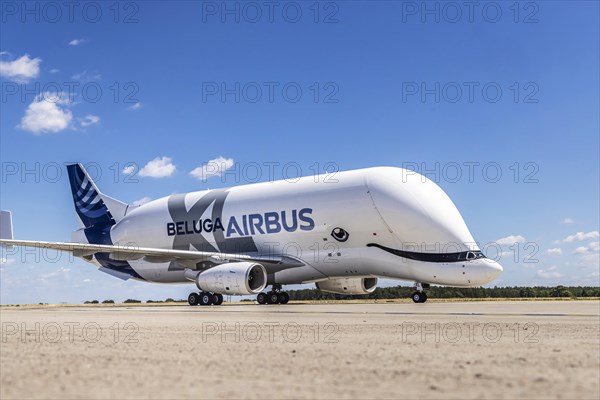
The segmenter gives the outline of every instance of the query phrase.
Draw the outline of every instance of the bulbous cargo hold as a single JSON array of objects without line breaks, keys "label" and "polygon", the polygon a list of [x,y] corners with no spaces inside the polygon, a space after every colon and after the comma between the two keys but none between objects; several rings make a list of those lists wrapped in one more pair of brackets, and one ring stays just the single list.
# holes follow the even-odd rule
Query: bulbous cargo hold
[{"label": "bulbous cargo hold", "polygon": [[417,251],[435,253],[451,253],[479,249],[462,216],[455,205],[446,193],[434,182],[426,177],[413,171],[397,168],[373,168],[366,175],[367,185],[375,206],[392,234],[405,247],[411,246]]}]

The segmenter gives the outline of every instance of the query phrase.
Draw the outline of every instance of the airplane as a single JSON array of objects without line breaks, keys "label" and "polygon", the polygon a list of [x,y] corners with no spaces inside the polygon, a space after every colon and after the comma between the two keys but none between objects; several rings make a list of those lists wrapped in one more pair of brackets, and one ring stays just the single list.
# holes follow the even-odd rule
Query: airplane
[{"label": "airplane", "polygon": [[427,299],[426,289],[431,285],[462,287],[481,286],[497,278],[503,270],[501,265],[482,253],[454,203],[437,184],[416,172],[394,167],[376,167],[321,175],[170,195],[138,206],[124,203],[102,193],[81,164],[70,164],[67,169],[75,209],[81,228],[73,232],[71,242],[47,242],[13,239],[11,212],[3,210],[0,215],[0,245],[5,247],[22,246],[53,249],[68,252],[98,266],[99,270],[124,280],[131,279],[160,283],[194,283],[198,289],[188,296],[189,305],[221,305],[224,295],[256,295],[258,304],[287,304],[290,295],[282,289],[284,285],[314,283],[319,290],[346,295],[365,295],[374,291],[380,278],[414,282],[412,301],[423,304]]}]

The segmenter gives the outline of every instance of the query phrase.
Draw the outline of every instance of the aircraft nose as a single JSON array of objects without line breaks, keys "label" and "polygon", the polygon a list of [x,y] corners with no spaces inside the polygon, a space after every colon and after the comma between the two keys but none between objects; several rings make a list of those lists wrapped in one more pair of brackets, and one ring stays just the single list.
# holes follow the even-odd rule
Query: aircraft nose
[{"label": "aircraft nose", "polygon": [[503,267],[497,262],[493,260],[489,259],[483,259],[483,266],[485,277],[486,282],[492,281],[499,277],[503,271]]}]

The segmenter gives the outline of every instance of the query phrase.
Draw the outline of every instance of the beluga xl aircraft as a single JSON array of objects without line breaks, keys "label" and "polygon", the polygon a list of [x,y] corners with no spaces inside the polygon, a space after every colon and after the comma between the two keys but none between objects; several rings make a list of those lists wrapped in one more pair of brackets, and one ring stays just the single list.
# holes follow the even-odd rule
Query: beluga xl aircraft
[{"label": "beluga xl aircraft", "polygon": [[224,295],[256,295],[259,304],[287,304],[290,296],[282,289],[283,285],[313,283],[322,291],[352,295],[369,294],[375,290],[379,278],[394,279],[414,282],[413,302],[422,304],[428,299],[425,291],[431,284],[460,287],[481,286],[501,275],[502,267],[481,252],[454,203],[437,184],[417,173],[394,167],[379,167],[336,173],[334,182],[324,176],[302,178],[293,182],[285,180],[171,195],[139,206],[129,205],[103,194],[80,163],[67,166],[75,210],[82,227],[72,232],[72,242],[47,242],[13,239],[11,213],[3,210],[0,217],[0,243],[4,246],[23,246],[54,249],[68,252],[98,266],[100,270],[119,278],[162,283],[194,283],[199,288],[188,296],[189,305],[221,305]]}]

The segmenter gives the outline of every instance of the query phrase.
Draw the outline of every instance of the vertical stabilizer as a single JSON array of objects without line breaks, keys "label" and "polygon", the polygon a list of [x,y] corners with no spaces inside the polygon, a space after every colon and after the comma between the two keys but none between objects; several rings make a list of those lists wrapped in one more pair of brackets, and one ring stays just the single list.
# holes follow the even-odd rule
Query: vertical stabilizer
[{"label": "vertical stabilizer", "polygon": [[68,173],[75,209],[80,220],[86,228],[94,226],[108,226],[113,225],[125,215],[128,205],[101,193],[96,185],[87,172],[81,164],[73,164],[67,166]]}]

